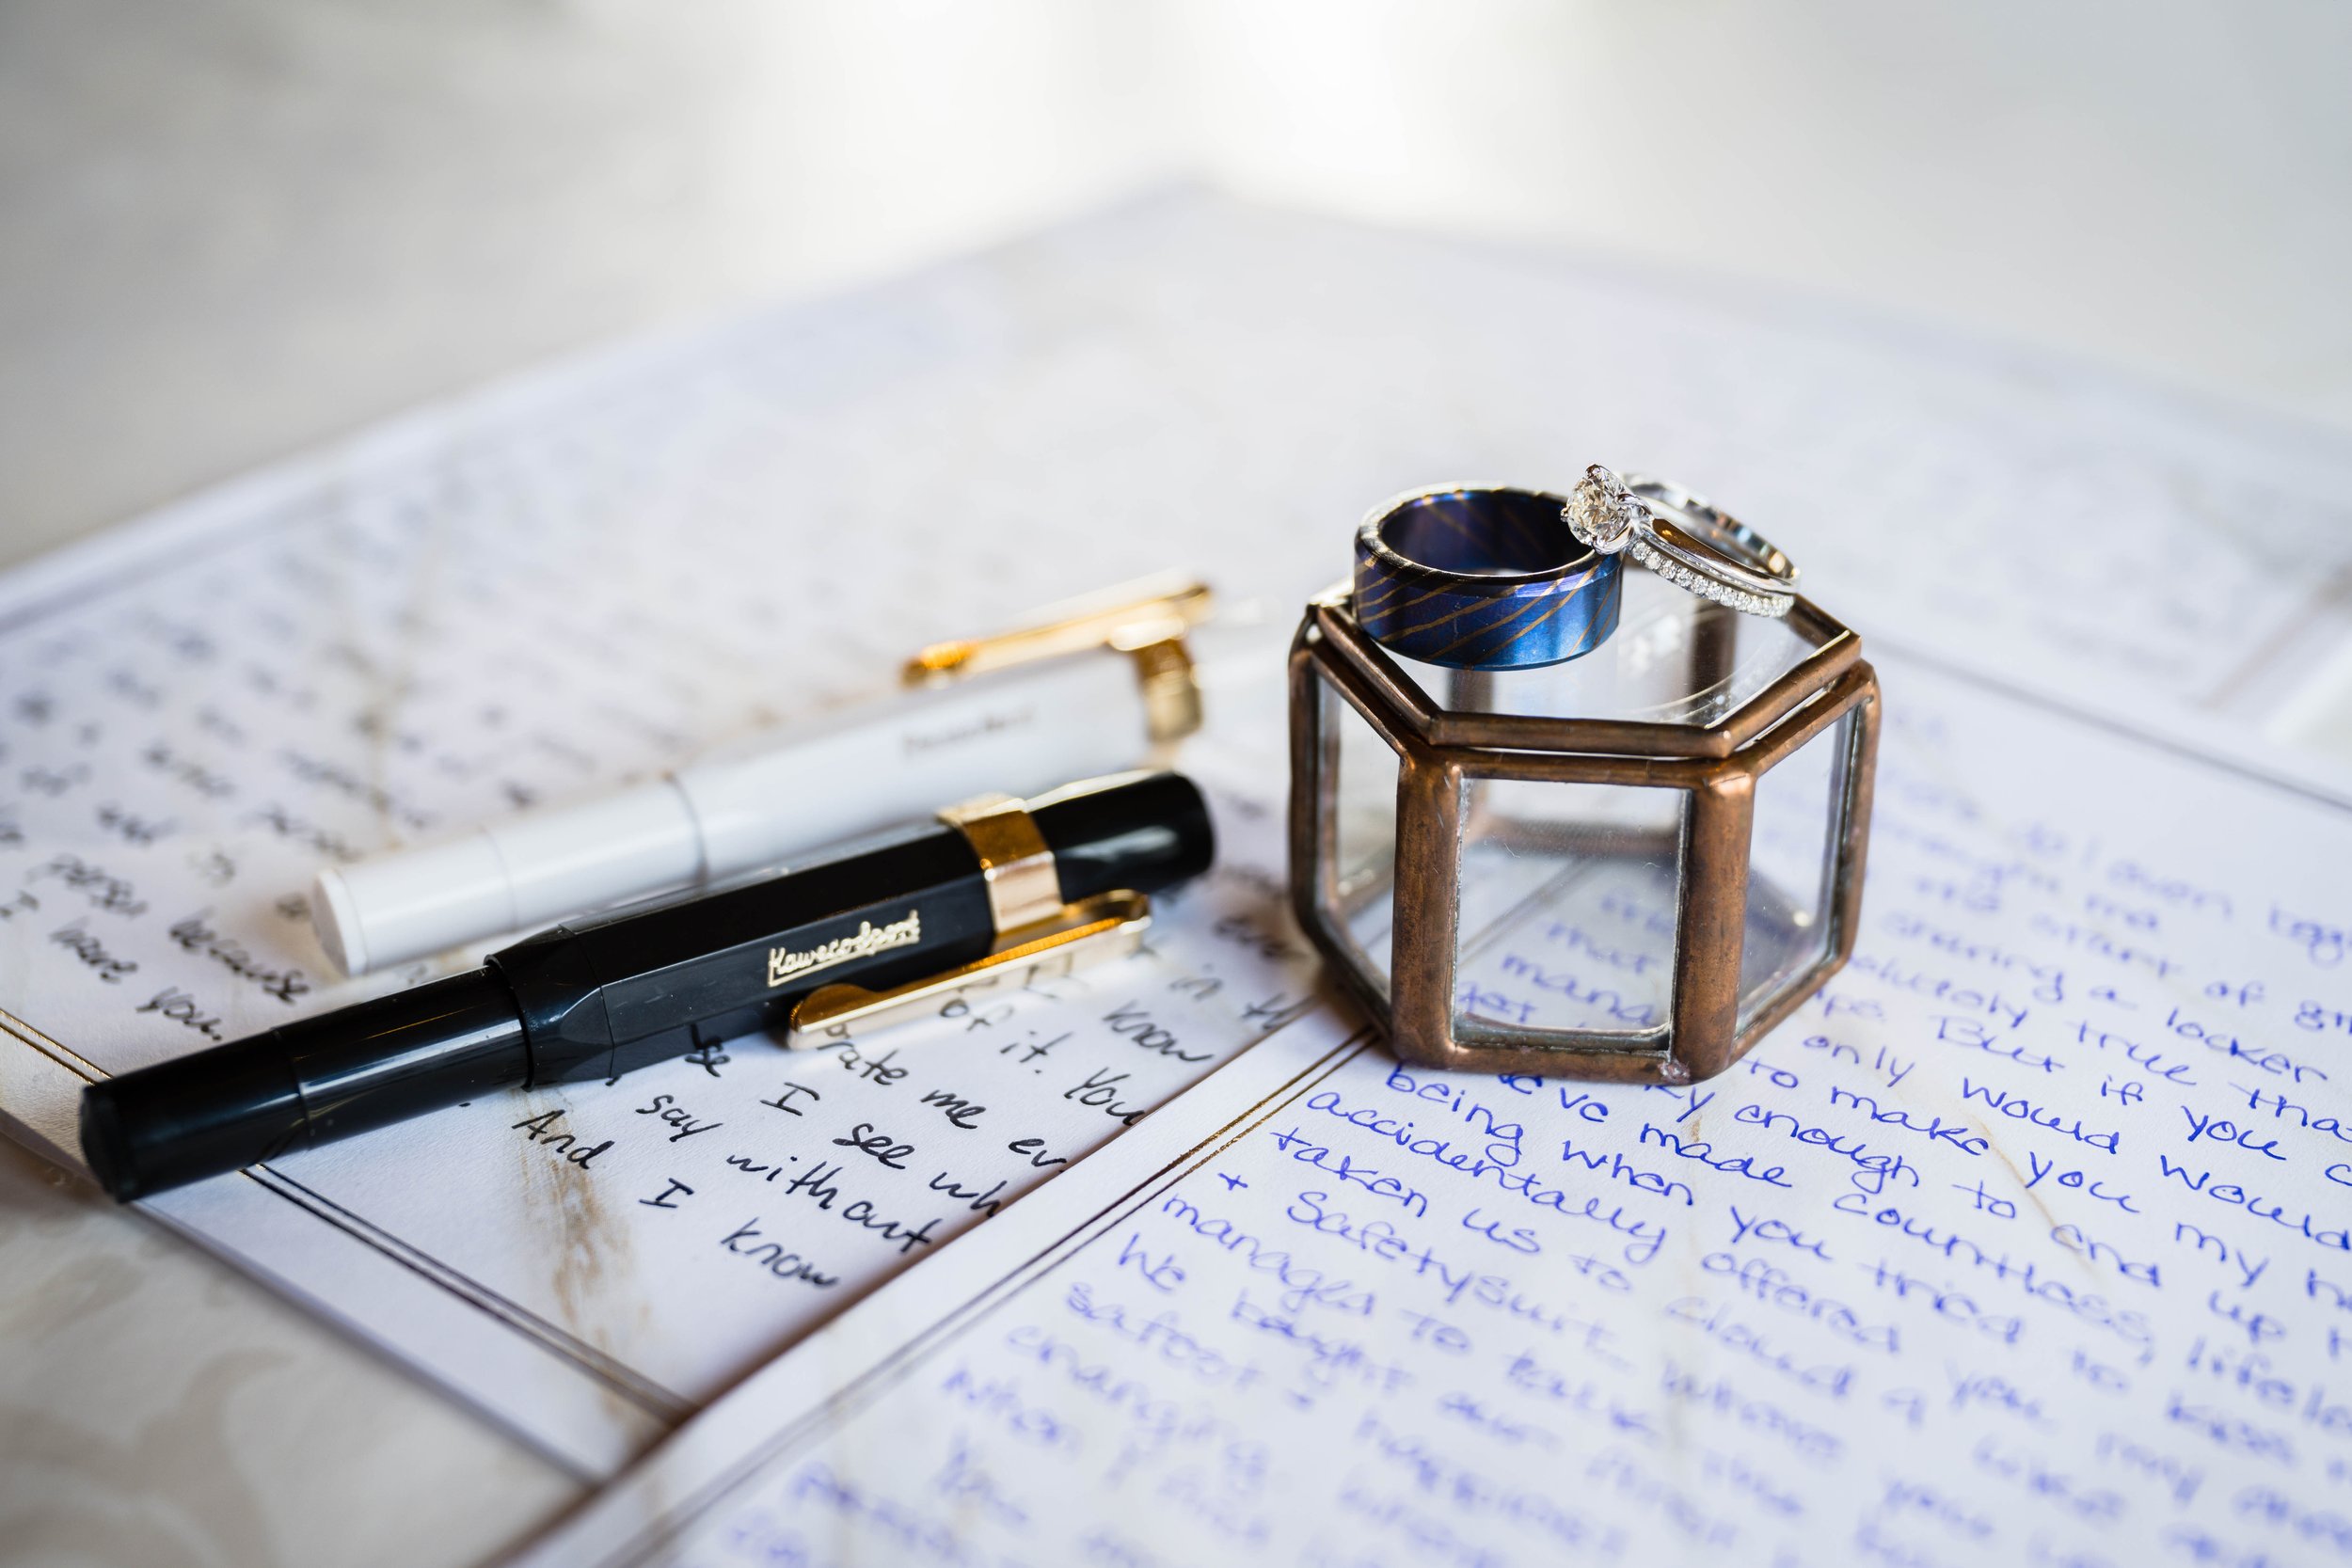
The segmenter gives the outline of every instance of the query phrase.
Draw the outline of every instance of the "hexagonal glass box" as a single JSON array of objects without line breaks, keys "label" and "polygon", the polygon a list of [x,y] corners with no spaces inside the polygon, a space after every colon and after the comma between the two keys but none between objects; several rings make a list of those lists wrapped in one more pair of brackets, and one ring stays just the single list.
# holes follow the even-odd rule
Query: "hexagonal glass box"
[{"label": "hexagonal glass box", "polygon": [[1546,668],[1485,673],[1424,665],[1384,649],[1358,626],[1345,584],[1310,602],[1291,654],[1290,886],[1299,923],[1407,1061],[1432,1067],[1676,1085],[1720,1073],[1825,982],[1851,954],[1858,916],[1879,716],[1879,688],[1855,634],[1802,598],[1779,620],[1742,615],[1629,567],[1618,631],[1591,655]]}]

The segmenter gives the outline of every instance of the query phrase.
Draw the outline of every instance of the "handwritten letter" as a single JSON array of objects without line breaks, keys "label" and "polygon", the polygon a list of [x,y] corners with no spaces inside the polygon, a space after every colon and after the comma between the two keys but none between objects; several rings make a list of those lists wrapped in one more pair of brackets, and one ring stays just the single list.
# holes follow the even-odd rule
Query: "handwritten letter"
[{"label": "handwritten letter", "polygon": [[[577,1532],[557,1537],[541,1561],[1626,1562],[2104,1563],[2334,1561],[2352,1545],[2352,990],[2342,873],[2352,862],[2352,816],[1895,660],[1864,937],[1853,966],[1740,1067],[1693,1090],[1636,1090],[1408,1069],[1327,1018],[1296,1025],[1089,1165],[1090,1203],[1065,1186],[1059,1250],[1031,1229],[983,1232],[736,1394],[648,1466],[641,1485],[690,1496],[728,1449],[771,1455],[754,1478],[667,1515],[627,1482]],[[921,1354],[861,1380],[859,1352],[900,1341],[951,1300],[970,1303]]]}]

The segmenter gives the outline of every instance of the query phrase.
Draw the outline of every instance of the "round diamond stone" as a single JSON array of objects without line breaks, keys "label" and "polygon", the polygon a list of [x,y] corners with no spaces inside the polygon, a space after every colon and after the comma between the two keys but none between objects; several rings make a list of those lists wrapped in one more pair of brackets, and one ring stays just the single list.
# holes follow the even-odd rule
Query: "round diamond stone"
[{"label": "round diamond stone", "polygon": [[1594,464],[1570,494],[1564,515],[1572,533],[1581,542],[1604,554],[1614,554],[1627,546],[1641,517],[1640,504],[1607,467]]}]

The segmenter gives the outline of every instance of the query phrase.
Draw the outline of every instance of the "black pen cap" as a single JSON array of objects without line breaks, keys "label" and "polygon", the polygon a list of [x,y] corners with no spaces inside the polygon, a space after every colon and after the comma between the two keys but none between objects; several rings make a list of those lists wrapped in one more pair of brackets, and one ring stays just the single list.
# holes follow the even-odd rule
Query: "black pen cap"
[{"label": "black pen cap", "polygon": [[123,1202],[525,1082],[528,1065],[519,1016],[507,987],[486,971],[453,976],[93,1084],[81,1096],[80,1134],[85,1159],[106,1192]]},{"label": "black pen cap", "polygon": [[1085,781],[1031,799],[1024,803],[1056,859],[1061,895],[1066,903],[1116,889],[1152,893],[1205,873],[1214,859],[1215,838],[1207,805],[1197,785],[1180,773],[1164,771],[1129,773]]}]

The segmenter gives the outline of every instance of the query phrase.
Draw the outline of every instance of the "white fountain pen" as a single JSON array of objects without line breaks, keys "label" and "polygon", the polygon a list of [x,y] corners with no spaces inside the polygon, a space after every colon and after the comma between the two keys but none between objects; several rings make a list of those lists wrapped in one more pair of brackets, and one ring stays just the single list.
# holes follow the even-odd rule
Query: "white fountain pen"
[{"label": "white fountain pen", "polygon": [[394,851],[317,874],[310,904],[325,951],[352,976],[634,898],[718,881],[926,814],[940,801],[993,791],[1022,794],[1140,764],[1200,725],[1200,697],[1184,636],[1210,612],[1210,589],[1185,578],[1156,578],[1048,608],[1031,624],[999,636],[933,644],[904,668],[905,694],[824,721],[765,732],[650,784],[576,804],[534,810],[440,843]]}]

